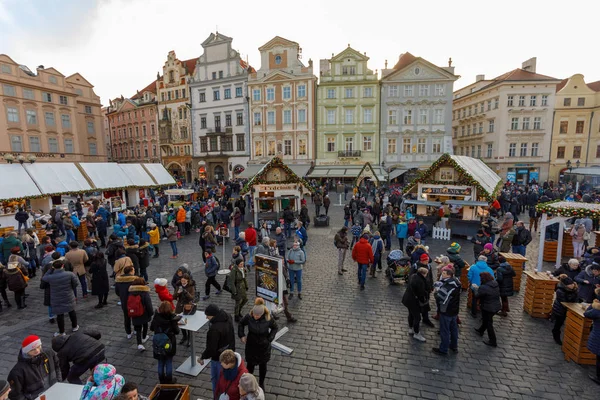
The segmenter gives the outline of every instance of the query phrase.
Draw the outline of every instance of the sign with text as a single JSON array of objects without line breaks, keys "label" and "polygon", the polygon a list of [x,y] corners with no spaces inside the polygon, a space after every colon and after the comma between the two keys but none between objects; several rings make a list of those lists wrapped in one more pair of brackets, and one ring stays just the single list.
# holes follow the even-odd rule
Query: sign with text
[{"label": "sign with text", "polygon": [[285,190],[296,190],[297,186],[297,184],[271,184],[269,185],[255,185],[255,190],[260,191],[266,191]]},{"label": "sign with text", "polygon": [[453,195],[467,196],[471,195],[471,187],[431,187],[423,186],[422,193],[429,194]]},{"label": "sign with text", "polygon": [[255,255],[255,262],[256,286],[256,296],[262,298],[266,301],[279,305],[283,295],[283,288],[286,284],[281,284],[283,280],[283,260],[280,258],[264,255]]}]

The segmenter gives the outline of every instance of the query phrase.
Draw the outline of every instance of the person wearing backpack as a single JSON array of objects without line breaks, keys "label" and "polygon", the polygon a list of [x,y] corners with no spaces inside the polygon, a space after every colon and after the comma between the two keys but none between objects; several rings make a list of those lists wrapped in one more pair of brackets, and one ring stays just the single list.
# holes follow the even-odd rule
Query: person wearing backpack
[{"label": "person wearing backpack", "polygon": [[151,299],[149,293],[149,288],[146,284],[144,278],[136,277],[129,289],[128,299],[126,303],[128,316],[130,317],[136,333],[137,345],[138,350],[145,351],[143,344],[149,340],[148,331],[148,324],[151,320],[154,313]]},{"label": "person wearing backpack", "polygon": [[134,275],[134,271],[133,266],[127,266],[124,270],[122,275],[116,277],[115,282],[115,294],[120,298],[119,304],[122,310],[124,318],[124,325],[127,336],[127,339],[131,339],[132,336],[131,319],[129,316],[127,306],[127,302],[129,295],[129,289],[137,277]]},{"label": "person wearing backpack", "polygon": [[25,303],[25,290],[28,285],[27,282],[28,281],[27,262],[17,254],[21,251],[18,247],[14,247],[11,254],[8,259],[7,268],[2,270],[2,275],[1,279],[6,282],[8,289],[14,293],[14,298],[17,305],[18,309],[23,309],[27,307]]},{"label": "person wearing backpack", "polygon": [[[177,284],[174,295],[174,300],[177,302],[175,310],[175,314],[180,314],[184,312],[185,306],[193,304],[195,296],[196,290],[196,284],[191,278],[189,274],[183,274],[183,275]],[[188,330],[183,330],[182,334],[183,336],[179,344],[185,344],[188,348],[190,345],[190,338]]]},{"label": "person wearing backpack", "polygon": [[153,357],[158,360],[158,367],[159,383],[164,384],[176,384],[176,378],[173,378],[173,369],[172,365],[173,359],[176,353],[176,337],[180,332],[178,324],[180,317],[174,313],[170,302],[164,300],[160,305],[151,322],[150,329],[154,332],[153,341]]},{"label": "person wearing backpack", "polygon": [[201,299],[205,301],[210,298],[210,287],[211,285],[215,287],[217,291],[215,292],[218,296],[221,292],[221,287],[216,279],[217,273],[220,267],[218,259],[215,257],[209,249],[205,253],[206,262],[205,263],[205,274],[207,278],[205,285],[205,296]]}]

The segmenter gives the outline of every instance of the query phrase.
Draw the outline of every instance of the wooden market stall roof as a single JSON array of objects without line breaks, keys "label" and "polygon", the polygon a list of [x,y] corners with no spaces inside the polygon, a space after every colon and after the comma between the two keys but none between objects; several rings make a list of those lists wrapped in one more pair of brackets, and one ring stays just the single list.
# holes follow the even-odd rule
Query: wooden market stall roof
[{"label": "wooden market stall roof", "polygon": [[[439,184],[443,184],[447,185],[451,184],[467,186],[475,186],[478,190],[478,195],[485,197],[490,201],[497,195],[502,185],[502,180],[489,166],[479,159],[463,156],[452,155],[445,153],[426,170],[422,172],[419,177],[412,181],[404,192],[408,192],[416,187],[420,183]],[[461,179],[454,182],[439,182],[433,180],[434,173],[442,167],[447,165],[450,166],[462,175]]]},{"label": "wooden market stall roof", "polygon": [[596,219],[600,218],[600,204],[569,201],[554,201],[550,202],[542,203],[536,206],[537,211],[543,214],[552,214],[553,216],[564,217],[589,217],[592,219]]},{"label": "wooden market stall roof", "polygon": [[2,176],[2,184],[0,188],[0,201],[13,200],[31,197],[37,197],[42,196],[42,194],[31,177],[21,165],[22,164],[0,164],[0,176]]},{"label": "wooden market stall roof", "polygon": [[[249,180],[239,194],[243,195],[250,191],[252,186],[262,184],[284,184],[297,183],[303,185],[310,193],[314,192],[314,190],[306,180],[300,177],[287,165],[277,156],[274,157],[268,162]],[[286,174],[286,179],[275,182],[267,182],[267,174],[270,170],[275,168],[279,168],[284,170]]]}]

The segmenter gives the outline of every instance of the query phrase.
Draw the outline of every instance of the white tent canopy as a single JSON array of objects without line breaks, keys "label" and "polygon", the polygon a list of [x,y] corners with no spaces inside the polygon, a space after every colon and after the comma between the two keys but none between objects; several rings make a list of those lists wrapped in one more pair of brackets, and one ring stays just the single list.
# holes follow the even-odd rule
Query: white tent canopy
[{"label": "white tent canopy", "polygon": [[144,168],[156,182],[157,185],[174,185],[176,182],[170,174],[164,167],[161,163],[146,163],[142,165]]},{"label": "white tent canopy", "polygon": [[140,164],[118,164],[123,171],[125,176],[126,174],[136,187],[143,187],[154,186],[157,184],[153,179]]},{"label": "white tent canopy", "polygon": [[79,166],[91,181],[95,188],[101,190],[117,188],[125,188],[135,185],[123,171],[117,163],[79,163]]},{"label": "white tent canopy", "polygon": [[47,194],[47,195],[94,190],[90,185],[84,176],[74,163],[36,163],[32,164],[23,164],[23,166],[42,194]]},{"label": "white tent canopy", "polygon": [[0,200],[28,197],[31,196],[39,196],[42,194],[32,179],[24,168],[19,164],[0,164],[0,176],[2,176],[2,184],[0,190]]},{"label": "white tent canopy", "polygon": [[464,156],[451,155],[451,157],[455,162],[469,173],[473,179],[475,179],[488,194],[493,194],[496,187],[501,180],[501,178],[480,159]]}]

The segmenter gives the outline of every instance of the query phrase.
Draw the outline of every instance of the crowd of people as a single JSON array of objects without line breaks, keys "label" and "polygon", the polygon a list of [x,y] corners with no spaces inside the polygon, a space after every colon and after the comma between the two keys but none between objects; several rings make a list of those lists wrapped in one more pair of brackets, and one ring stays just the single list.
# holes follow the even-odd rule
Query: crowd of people
[{"label": "crowd of people", "polygon": [[[58,324],[51,348],[43,348],[39,337],[31,335],[24,340],[6,385],[0,381],[0,396],[6,394],[11,399],[34,398],[58,381],[83,384],[81,376],[91,371],[82,393],[82,399],[119,398],[138,390],[105,361],[105,349],[100,333],[80,329],[75,305],[90,295],[98,297],[97,310],[106,307],[112,284],[123,315],[124,337],[136,340],[138,351],[145,351],[150,340],[160,383],[175,383],[173,360],[178,346],[190,346],[190,335],[180,317],[201,308],[210,322],[204,351],[198,362],[210,359],[211,381],[215,398],[226,393],[230,399],[263,399],[272,342],[277,332],[279,316],[272,314],[261,298],[255,299],[248,312],[249,274],[255,267],[254,256],[265,255],[281,258],[286,285],[282,299],[283,311],[288,322],[297,322],[288,307],[289,298],[303,299],[303,270],[307,260],[310,219],[329,214],[330,200],[327,186],[317,187],[312,199],[314,215],[304,198],[297,213],[288,208],[282,214],[283,223],[272,232],[264,225],[244,221],[252,203],[238,195],[239,186],[229,184],[211,189],[197,188],[197,199],[175,206],[158,194],[153,204],[111,213],[109,205],[92,201],[85,214],[79,201],[67,209],[56,208],[40,218],[47,236],[39,238],[20,213],[19,230],[5,235],[0,242],[0,291],[5,307],[11,307],[6,289],[14,293],[14,301],[20,311],[26,307],[27,289],[38,273],[50,324]],[[469,307],[472,317],[482,319],[474,334],[487,337],[484,343],[495,348],[499,343],[494,327],[494,316],[509,317],[509,298],[513,295],[515,271],[500,253],[512,252],[525,255],[537,225],[536,204],[562,195],[560,190],[535,186],[526,188],[507,184],[487,210],[477,233],[472,239],[473,257],[465,256],[461,245],[453,241],[443,256],[430,255],[431,229],[404,201],[400,188],[355,187],[344,209],[344,226],[336,232],[333,243],[338,253],[337,274],[347,273],[347,252],[356,263],[357,288],[365,291],[367,276],[377,278],[390,251],[400,249],[410,268],[401,302],[407,309],[408,334],[417,342],[426,342],[420,326],[436,327],[432,319],[439,322],[439,343],[431,352],[441,356],[458,353],[459,311],[463,289],[460,279],[466,269],[471,302]],[[600,249],[589,245],[589,233],[598,222],[584,218],[573,221],[570,232],[574,245],[581,243],[571,260],[552,273],[560,279],[552,312],[554,341],[561,344],[561,330],[566,314],[562,301],[590,303],[584,315],[596,321],[588,346],[598,357],[597,375],[590,377],[600,383]],[[172,259],[179,258],[178,240],[197,233],[205,277],[203,296],[188,264],[181,264],[171,278],[153,275],[153,289],[161,302],[153,305],[150,284],[150,258],[161,258],[161,242],[169,241]],[[232,300],[230,313],[213,304],[199,306],[211,299],[211,286],[216,297],[228,292]],[[217,249],[228,241],[232,246],[230,260],[218,260]],[[245,351],[244,356],[236,352],[235,325]],[[223,285],[216,280],[220,269],[230,270]],[[575,201],[593,201],[580,194],[563,193]],[[233,227],[233,237],[221,235],[222,228]],[[65,314],[72,325],[69,333],[65,328]],[[80,237],[81,224],[85,224],[86,237]],[[519,219],[526,212],[530,224]],[[258,380],[252,375],[258,365]]]}]

